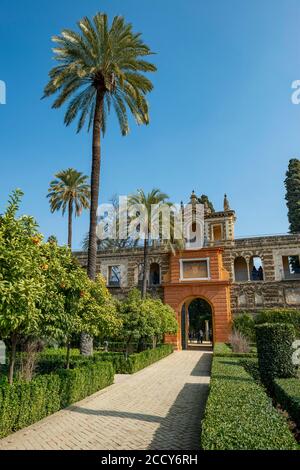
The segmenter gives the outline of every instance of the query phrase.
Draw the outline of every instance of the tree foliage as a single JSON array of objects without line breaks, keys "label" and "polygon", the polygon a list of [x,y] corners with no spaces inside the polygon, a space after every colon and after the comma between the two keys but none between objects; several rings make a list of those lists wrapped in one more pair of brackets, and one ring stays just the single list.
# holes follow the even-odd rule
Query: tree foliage
[{"label": "tree foliage", "polygon": [[285,198],[287,202],[288,212],[289,228],[291,233],[296,233],[300,232],[300,159],[290,159],[288,169],[286,173],[285,185],[286,189],[286,194]]},{"label": "tree foliage", "polygon": [[174,310],[168,305],[164,304],[160,299],[156,299],[149,296],[142,298],[141,293],[138,289],[132,289],[129,293],[126,299],[118,304],[119,315],[123,325],[121,333],[122,337],[129,344],[131,341],[143,339],[153,341],[153,339],[162,339],[163,335],[167,333],[176,333],[178,326]]},{"label": "tree foliage", "polygon": [[7,209],[0,219],[0,337],[8,342],[11,348],[10,377],[12,383],[16,349],[18,342],[25,337],[52,339],[69,345],[72,337],[75,333],[86,332],[92,335],[100,335],[115,334],[121,323],[117,318],[115,306],[102,278],[91,281],[84,270],[80,266],[68,247],[61,247],[52,241],[44,243],[33,218],[29,216],[17,216],[22,192],[18,190],[11,196]]},{"label": "tree foliage", "polygon": [[131,23],[126,23],[122,16],[115,16],[110,26],[106,14],[98,13],[91,19],[85,17],[78,22],[79,31],[64,29],[59,36],[53,36],[55,59],[60,63],[49,72],[50,80],[45,89],[44,96],[49,96],[58,93],[52,108],[58,108],[68,101],[68,107],[65,116],[65,124],[69,125],[78,117],[78,133],[82,128],[87,120],[89,130],[92,126],[97,104],[97,92],[99,91],[103,99],[103,103],[101,115],[101,126],[103,134],[106,130],[107,118],[112,106],[115,111],[123,135],[127,134],[129,130],[127,111],[129,109],[138,124],[148,124],[149,120],[148,111],[148,104],[144,96],[152,90],[153,86],[150,80],[145,76],[143,72],[154,72],[157,68],[144,58],[152,54],[150,48],[141,40],[141,34],[133,32]]}]

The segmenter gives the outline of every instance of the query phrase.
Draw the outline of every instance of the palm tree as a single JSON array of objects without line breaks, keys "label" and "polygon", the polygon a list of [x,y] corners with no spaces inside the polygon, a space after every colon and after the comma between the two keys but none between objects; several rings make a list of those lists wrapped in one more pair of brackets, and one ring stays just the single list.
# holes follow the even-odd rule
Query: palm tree
[{"label": "palm tree", "polygon": [[[146,295],[147,289],[147,274],[148,252],[149,245],[151,241],[150,235],[151,227],[151,213],[152,205],[159,205],[163,203],[166,203],[169,198],[169,196],[158,189],[153,189],[149,193],[145,193],[142,189],[138,189],[136,194],[131,195],[129,198],[129,208],[131,208],[135,205],[143,205],[145,210],[144,214],[140,213],[139,216],[140,216],[141,224],[144,225],[144,231],[146,235],[144,239],[143,264],[142,281],[142,287],[141,291],[143,299]],[[172,204],[168,202],[168,206]],[[144,215],[145,219],[142,219]]]},{"label": "palm tree", "polygon": [[[87,274],[94,281],[96,277],[97,239],[96,232],[100,177],[101,157],[101,133],[105,133],[108,115],[112,105],[116,113],[122,135],[127,135],[129,131],[127,111],[129,109],[138,124],[149,124],[148,104],[145,98],[146,94],[152,90],[153,86],[150,80],[144,76],[143,72],[156,72],[156,67],[144,59],[151,54],[150,48],[142,41],[140,33],[133,33],[131,24],[125,22],[124,18],[120,16],[115,16],[110,27],[106,14],[98,13],[91,19],[85,17],[78,22],[79,33],[68,29],[63,30],[60,36],[54,36],[53,40],[57,46],[54,50],[55,58],[60,63],[49,72],[50,80],[44,91],[44,98],[59,93],[53,104],[52,108],[60,108],[64,103],[69,102],[64,121],[67,126],[78,117],[77,133],[81,130],[87,121],[88,130],[93,129],[92,147],[91,198]],[[81,352],[88,355],[92,353],[92,339],[83,333],[81,345]]]},{"label": "palm tree", "polygon": [[99,191],[101,154],[100,150],[101,132],[105,134],[107,117],[113,104],[119,122],[122,135],[128,134],[129,130],[127,112],[128,108],[138,124],[149,124],[148,106],[145,95],[152,90],[153,86],[150,80],[144,76],[143,72],[154,72],[157,68],[143,58],[152,54],[149,48],[141,39],[141,34],[132,32],[132,25],[125,22],[124,17],[115,16],[110,27],[106,14],[97,13],[91,21],[87,16],[78,22],[79,32],[67,29],[63,30],[60,36],[54,36],[53,40],[57,46],[54,50],[55,59],[60,63],[49,72],[50,80],[44,91],[44,98],[59,93],[53,104],[53,108],[58,108],[68,101],[68,106],[65,116],[65,124],[69,125],[78,117],[77,133],[81,130],[87,120],[88,130],[93,127],[91,183],[91,200],[88,257],[87,271],[90,278],[94,280],[96,275],[97,238],[96,236],[97,212]]},{"label": "palm tree", "polygon": [[51,212],[62,210],[63,216],[68,209],[68,244],[71,249],[72,243],[72,222],[74,210],[75,210],[75,216],[80,216],[83,209],[89,208],[90,204],[90,185],[87,183],[88,177],[72,168],[69,169],[61,171],[55,175],[55,180],[51,181],[47,196],[49,199]]}]

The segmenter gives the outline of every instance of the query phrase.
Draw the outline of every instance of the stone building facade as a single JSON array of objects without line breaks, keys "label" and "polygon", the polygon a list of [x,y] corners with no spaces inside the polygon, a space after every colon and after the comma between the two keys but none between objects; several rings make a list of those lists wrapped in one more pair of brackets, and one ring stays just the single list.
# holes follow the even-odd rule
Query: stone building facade
[{"label": "stone building facade", "polygon": [[[214,341],[226,341],[230,332],[232,317],[242,312],[255,313],[262,309],[275,307],[300,308],[300,234],[235,238],[234,229],[236,218],[235,211],[231,210],[225,194],[223,211],[213,211],[205,204],[204,233],[204,245],[202,249],[186,250],[174,254],[165,246],[150,247],[147,267],[149,292],[159,296],[174,308],[178,319],[179,331],[177,335],[165,338],[179,348],[182,347],[183,324],[182,320],[187,314],[188,306],[193,299],[200,298],[208,302],[212,310],[213,335]],[[140,286],[143,260],[143,248],[129,248],[116,251],[99,251],[97,259],[97,271],[107,279],[107,284],[112,293],[119,298],[124,297],[131,288]],[[82,266],[86,265],[86,253],[80,252],[76,254]],[[187,273],[197,269],[204,273],[193,277]],[[191,204],[197,203],[198,199],[193,191],[191,198]]]}]

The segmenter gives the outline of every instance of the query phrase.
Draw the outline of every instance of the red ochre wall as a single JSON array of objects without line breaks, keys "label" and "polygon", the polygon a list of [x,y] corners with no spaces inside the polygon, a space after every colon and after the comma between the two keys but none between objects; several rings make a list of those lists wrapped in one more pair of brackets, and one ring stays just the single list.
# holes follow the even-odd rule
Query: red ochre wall
[{"label": "red ochre wall", "polygon": [[[212,306],[213,324],[213,334],[214,342],[227,342],[231,329],[230,292],[230,284],[228,272],[223,268],[222,253],[222,248],[207,248],[199,250],[188,250],[170,255],[170,269],[168,274],[164,280],[164,301],[172,307],[176,312],[179,328],[177,335],[165,335],[165,342],[174,344],[177,349],[181,349],[181,315],[182,307],[185,303],[187,308],[192,300],[198,297],[207,301]],[[180,281],[180,259],[190,259],[192,258],[209,258],[210,276],[210,280],[188,281]]]}]

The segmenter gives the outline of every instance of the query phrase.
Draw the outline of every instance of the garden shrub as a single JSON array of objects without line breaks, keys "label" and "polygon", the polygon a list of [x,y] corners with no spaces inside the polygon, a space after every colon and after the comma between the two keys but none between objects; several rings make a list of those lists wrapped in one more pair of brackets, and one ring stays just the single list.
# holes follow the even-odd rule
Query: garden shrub
[{"label": "garden shrub", "polygon": [[11,386],[3,381],[0,387],[0,437],[3,437],[12,432],[27,426],[59,410],[60,408],[60,390],[61,382],[57,375],[52,374],[38,377],[30,382],[15,381]]},{"label": "garden shrub", "polygon": [[173,351],[173,346],[169,344],[166,344],[154,349],[149,349],[140,353],[136,353],[129,356],[129,360],[131,364],[131,372],[129,373],[134,373],[171,354]]},{"label": "garden shrub", "polygon": [[234,318],[233,323],[233,329],[237,331],[238,331],[250,341],[255,341],[255,321],[252,315],[245,313],[243,313]]},{"label": "garden shrub", "polygon": [[229,358],[214,357],[213,361],[210,391],[202,425],[201,446],[205,450],[296,450],[298,446],[285,420],[272,405],[271,399],[267,396],[264,390],[244,369],[237,359]]},{"label": "garden shrub", "polygon": [[286,323],[291,324],[294,326],[297,338],[300,338],[300,310],[293,309],[277,308],[262,310],[256,315],[255,320],[255,324],[274,323]]},{"label": "garden shrub", "polygon": [[292,362],[293,349],[292,346],[295,336],[295,331],[293,325],[286,323],[282,324],[278,323],[269,324],[256,325],[256,332],[259,370],[262,381],[271,391],[272,387],[272,383],[275,378],[289,378],[295,376],[296,370]]},{"label": "garden shrub", "polygon": [[[154,349],[148,349],[142,352],[129,355],[121,352],[101,352],[95,351],[93,356],[86,357],[75,354],[71,354],[70,365],[70,370],[72,370],[86,366],[95,362],[112,362],[116,374],[132,374],[153,363],[173,352],[173,345],[164,344]],[[40,356],[37,363],[37,372],[40,374],[47,374],[58,371],[65,368],[66,361],[65,350],[61,350],[60,353],[55,353],[53,354],[49,352]]]},{"label": "garden shrub", "polygon": [[36,376],[31,382],[16,381],[10,386],[6,378],[2,379],[0,385],[0,438],[1,438],[17,430],[30,425],[68,405],[81,399],[109,385],[113,382],[114,371],[111,363],[94,363],[90,361],[89,365],[78,367],[72,370],[60,370],[55,373]]},{"label": "garden shrub", "polygon": [[291,378],[289,379],[275,379],[274,384],[274,394],[275,398],[280,405],[286,410],[297,425],[300,429],[300,382],[299,378]]},{"label": "garden shrub", "polygon": [[[36,367],[36,372],[39,374],[48,374],[52,372],[56,372],[58,370],[66,368],[66,358],[65,354],[61,355],[52,355],[48,354],[50,355],[45,355],[38,359]],[[75,356],[70,356],[70,361],[69,366],[71,370],[75,368],[80,367],[87,365],[93,361],[93,356],[89,357],[83,356]]]},{"label": "garden shrub", "polygon": [[253,377],[255,381],[259,383],[261,382],[260,377],[259,367],[257,358],[253,358],[255,357],[251,358],[243,358],[239,359],[239,363],[243,366],[246,371],[247,372]]},{"label": "garden shrub", "polygon": [[249,339],[245,336],[239,331],[234,329],[230,335],[229,340],[232,349],[234,353],[249,353],[250,351]]},{"label": "garden shrub", "polygon": [[58,374],[61,380],[61,388],[60,392],[61,400],[61,407],[65,407],[70,404],[78,401],[113,383],[114,373],[113,365],[109,362],[106,363],[97,362],[91,363],[87,366],[75,368],[71,370],[59,370]]},{"label": "garden shrub", "polygon": [[112,363],[115,371],[115,373],[122,374],[128,374],[132,373],[132,364],[129,358],[132,356],[125,357],[127,356],[124,353],[120,352],[97,352],[93,354],[96,361],[108,361]]},{"label": "garden shrub", "polygon": [[214,356],[223,357],[237,357],[235,358],[242,357],[255,357],[257,353],[248,352],[250,353],[234,353],[229,345],[225,343],[215,343],[214,348]]},{"label": "garden shrub", "polygon": [[164,344],[154,349],[149,349],[139,353],[135,353],[130,355],[126,357],[126,355],[121,353],[96,353],[96,360],[103,361],[112,361],[115,368],[116,373],[127,374],[131,374],[136,372],[140,370],[165,357],[173,352],[173,346],[168,344]]}]

